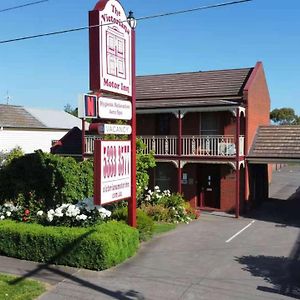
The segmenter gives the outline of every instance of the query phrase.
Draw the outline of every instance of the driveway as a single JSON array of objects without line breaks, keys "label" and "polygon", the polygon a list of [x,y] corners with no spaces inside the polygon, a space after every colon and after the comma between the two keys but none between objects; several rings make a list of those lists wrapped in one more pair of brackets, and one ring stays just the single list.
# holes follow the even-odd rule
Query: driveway
[{"label": "driveway", "polygon": [[[272,199],[250,215],[237,220],[228,215],[202,214],[199,220],[195,221],[188,225],[181,225],[175,230],[158,237],[147,243],[143,244],[138,255],[119,266],[106,271],[98,272],[68,268],[59,268],[28,263],[21,260],[19,266],[26,264],[26,268],[19,267],[19,273],[24,275],[29,274],[47,281],[51,284],[52,289],[41,297],[42,300],[81,299],[150,299],[157,300],[194,299],[213,300],[220,299],[224,300],[283,299],[300,299],[300,216],[300,189],[300,167],[291,167],[274,173],[270,194]],[[1,257],[0,272],[5,272],[5,266],[3,262],[8,260]]]}]

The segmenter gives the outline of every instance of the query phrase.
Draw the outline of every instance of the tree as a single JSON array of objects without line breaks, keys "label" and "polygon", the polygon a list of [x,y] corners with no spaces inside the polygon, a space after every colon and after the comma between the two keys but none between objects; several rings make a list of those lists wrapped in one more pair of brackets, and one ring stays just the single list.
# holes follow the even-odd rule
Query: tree
[{"label": "tree", "polygon": [[295,113],[294,109],[290,108],[281,108],[279,109],[275,109],[271,111],[270,116],[271,120],[276,124],[281,125],[300,125],[300,116],[299,116]]},{"label": "tree", "polygon": [[78,117],[78,108],[73,108],[69,103],[64,106],[64,111],[76,117]]},{"label": "tree", "polygon": [[142,150],[145,150],[146,146],[142,141],[141,139],[137,139],[136,142],[136,148],[137,152],[136,159],[136,193],[137,201],[139,202],[144,193],[145,188],[148,186],[149,180],[149,176],[148,171],[150,168],[154,168],[156,164],[154,156],[152,152],[148,154],[144,154]]}]

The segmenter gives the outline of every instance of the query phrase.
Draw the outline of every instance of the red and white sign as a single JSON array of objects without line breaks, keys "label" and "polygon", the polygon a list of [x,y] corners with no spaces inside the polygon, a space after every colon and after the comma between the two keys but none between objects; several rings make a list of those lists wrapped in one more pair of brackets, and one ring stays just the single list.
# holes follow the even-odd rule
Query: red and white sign
[{"label": "red and white sign", "polygon": [[100,97],[98,100],[98,105],[99,117],[103,119],[110,119],[127,120],[131,120],[132,118],[132,105],[130,101],[113,99],[109,98]]},{"label": "red and white sign", "polygon": [[79,96],[78,105],[78,117],[81,118],[98,118],[98,111],[97,98],[99,98],[95,95],[88,94],[84,94]]},{"label": "red and white sign", "polygon": [[94,202],[99,205],[126,199],[131,197],[131,141],[99,141],[95,141],[95,151],[94,178],[95,182],[94,195]]},{"label": "red and white sign", "polygon": [[91,90],[99,90],[111,92],[128,96],[132,96],[132,64],[131,60],[132,54],[131,44],[132,38],[131,39],[132,30],[127,22],[127,18],[124,9],[118,1],[114,0],[107,0],[100,3],[94,10],[90,12],[90,72],[90,86]]}]

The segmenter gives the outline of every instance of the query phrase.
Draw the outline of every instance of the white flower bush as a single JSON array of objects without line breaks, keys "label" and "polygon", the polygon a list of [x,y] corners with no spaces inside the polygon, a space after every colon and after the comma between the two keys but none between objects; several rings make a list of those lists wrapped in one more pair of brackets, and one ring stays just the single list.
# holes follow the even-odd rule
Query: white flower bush
[{"label": "white flower bush", "polygon": [[111,212],[100,206],[96,206],[93,202],[93,198],[87,198],[77,203],[78,204],[65,203],[59,206],[54,209],[51,209],[46,212],[41,210],[36,213],[37,218],[39,222],[46,225],[71,226],[86,226],[101,222],[111,216]]},{"label": "white flower bush", "polygon": [[142,204],[157,204],[161,198],[165,197],[169,197],[171,196],[171,192],[169,190],[165,190],[161,192],[160,188],[157,186],[155,186],[153,191],[147,188],[145,190],[145,194]]},{"label": "white flower bush", "polygon": [[145,189],[145,194],[141,204],[142,209],[143,209],[155,220],[171,222],[177,223],[182,222],[188,223],[197,216],[192,211],[192,209],[188,203],[187,204],[180,194],[173,194],[168,190],[161,191],[160,186],[155,186],[153,191],[149,189]]},{"label": "white flower bush", "polygon": [[2,220],[16,218],[18,214],[22,209],[21,207],[13,205],[12,203],[5,203],[5,204],[0,206],[0,220]]},{"label": "white flower bush", "polygon": [[15,220],[26,222],[36,222],[40,223],[44,225],[63,226],[87,226],[102,222],[107,219],[111,216],[111,212],[107,210],[101,206],[95,206],[93,202],[93,198],[88,198],[80,201],[76,204],[69,203],[65,203],[55,208],[49,209],[48,211],[38,210],[37,212],[24,208],[20,206],[15,206],[11,203],[7,203],[1,206],[0,207],[0,220],[10,219]]}]

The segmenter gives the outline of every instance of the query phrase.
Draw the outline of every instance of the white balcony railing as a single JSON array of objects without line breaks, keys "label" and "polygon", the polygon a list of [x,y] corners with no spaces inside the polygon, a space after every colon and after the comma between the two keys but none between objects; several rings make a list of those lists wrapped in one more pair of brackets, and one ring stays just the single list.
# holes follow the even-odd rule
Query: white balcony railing
[{"label": "white balcony railing", "polygon": [[96,140],[100,140],[101,138],[102,137],[98,136],[88,135],[90,136],[85,136],[85,153],[88,154],[93,154],[94,152],[94,141]]},{"label": "white balcony railing", "polygon": [[244,136],[240,136],[239,139],[239,152],[240,156],[243,156],[244,154],[244,150],[245,138]]},{"label": "white balcony railing", "polygon": [[[182,150],[181,156],[203,156],[232,157],[236,155],[235,136],[182,136],[181,146]],[[152,151],[156,156],[178,156],[178,140],[177,136],[141,136],[142,141],[146,146],[144,153],[147,154]],[[85,154],[93,154],[94,150],[94,140],[102,138],[99,136],[85,136]],[[244,156],[244,136],[240,136],[239,141],[240,156]]]},{"label": "white balcony railing", "polygon": [[[236,155],[236,151],[235,138],[234,136],[183,136],[181,144],[183,156],[208,156],[231,157]],[[143,141],[146,146],[145,153],[149,153],[151,150],[157,156],[167,156],[178,155],[178,140],[176,136],[141,136]],[[240,144],[240,156],[244,156],[244,136],[240,136],[239,140]]]},{"label": "white balcony railing", "polygon": [[173,155],[177,155],[178,151],[178,140],[177,136],[142,136],[141,138],[143,142],[146,146],[146,148],[144,152],[146,154],[150,153],[151,151],[156,155],[167,155],[171,156]]}]

